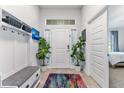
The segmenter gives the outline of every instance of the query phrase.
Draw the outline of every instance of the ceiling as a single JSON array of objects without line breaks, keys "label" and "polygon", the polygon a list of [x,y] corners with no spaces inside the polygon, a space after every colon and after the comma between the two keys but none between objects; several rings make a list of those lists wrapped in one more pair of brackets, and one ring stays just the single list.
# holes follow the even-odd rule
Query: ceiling
[{"label": "ceiling", "polygon": [[50,9],[48,8],[53,9],[58,9],[56,8],[63,9],[79,9],[83,6],[81,5],[39,5],[39,7],[43,9],[43,8],[47,8]]}]

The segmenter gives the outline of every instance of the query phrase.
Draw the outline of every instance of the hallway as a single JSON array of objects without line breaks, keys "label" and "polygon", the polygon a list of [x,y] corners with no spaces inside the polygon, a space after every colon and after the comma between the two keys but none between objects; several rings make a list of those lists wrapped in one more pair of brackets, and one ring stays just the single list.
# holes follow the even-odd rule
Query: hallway
[{"label": "hallway", "polygon": [[[57,6],[45,5],[29,6],[31,5],[24,6],[2,6],[0,14],[1,14],[1,20],[0,43],[0,63],[3,65],[0,65],[0,73],[2,80],[6,84],[1,86],[15,86],[20,88],[23,87],[27,88],[36,87],[41,82],[40,87],[43,87],[45,83],[48,79],[51,73],[58,73],[54,76],[60,79],[56,79],[62,82],[62,80],[66,81],[67,80],[66,84],[72,80],[73,81],[73,85],[78,86],[74,88],[80,87],[78,81],[85,82],[88,87],[99,87],[108,88],[109,86],[108,82],[109,82],[108,64],[107,53],[107,5],[96,6],[92,6],[88,5],[87,6],[81,5],[63,5]],[[24,9],[27,9],[24,14]],[[48,70],[44,71],[44,68]],[[62,86],[67,87],[63,84]],[[81,87],[82,89],[83,83]],[[41,76],[41,81],[40,79]]]}]

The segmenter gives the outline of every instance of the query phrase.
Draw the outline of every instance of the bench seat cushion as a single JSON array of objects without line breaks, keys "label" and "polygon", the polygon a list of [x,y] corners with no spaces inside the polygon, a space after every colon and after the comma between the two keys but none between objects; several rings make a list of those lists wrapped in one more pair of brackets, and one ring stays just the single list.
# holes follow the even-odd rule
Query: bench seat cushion
[{"label": "bench seat cushion", "polygon": [[26,67],[19,71],[7,78],[2,81],[2,85],[5,86],[17,86],[20,87],[23,83],[24,85],[24,82],[28,80],[33,74],[34,73],[40,68],[36,66],[29,66],[27,67]]}]

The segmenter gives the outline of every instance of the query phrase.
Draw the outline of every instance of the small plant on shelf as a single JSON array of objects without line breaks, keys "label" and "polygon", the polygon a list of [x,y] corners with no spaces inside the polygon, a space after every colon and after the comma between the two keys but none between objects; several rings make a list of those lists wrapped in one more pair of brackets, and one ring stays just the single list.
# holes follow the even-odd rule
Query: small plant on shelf
[{"label": "small plant on shelf", "polygon": [[45,59],[49,59],[49,55],[51,52],[50,53],[50,48],[51,48],[49,43],[43,38],[42,37],[39,41],[39,45],[38,52],[36,55],[37,58],[42,62],[42,66],[45,66]]},{"label": "small plant on shelf", "polygon": [[85,50],[84,52],[85,45],[85,41],[82,36],[80,36],[78,41],[77,42],[77,43],[72,46],[72,51],[71,56],[73,60],[76,60],[76,64],[74,65],[79,66],[80,66],[80,62],[85,62]]}]

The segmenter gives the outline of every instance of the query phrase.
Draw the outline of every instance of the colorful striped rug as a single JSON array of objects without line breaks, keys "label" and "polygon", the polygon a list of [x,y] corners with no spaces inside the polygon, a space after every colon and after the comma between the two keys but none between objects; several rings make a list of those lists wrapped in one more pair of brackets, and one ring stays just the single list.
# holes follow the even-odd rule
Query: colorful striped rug
[{"label": "colorful striped rug", "polygon": [[86,85],[79,74],[62,74],[54,73],[50,73],[45,83],[44,88],[86,88]]}]

